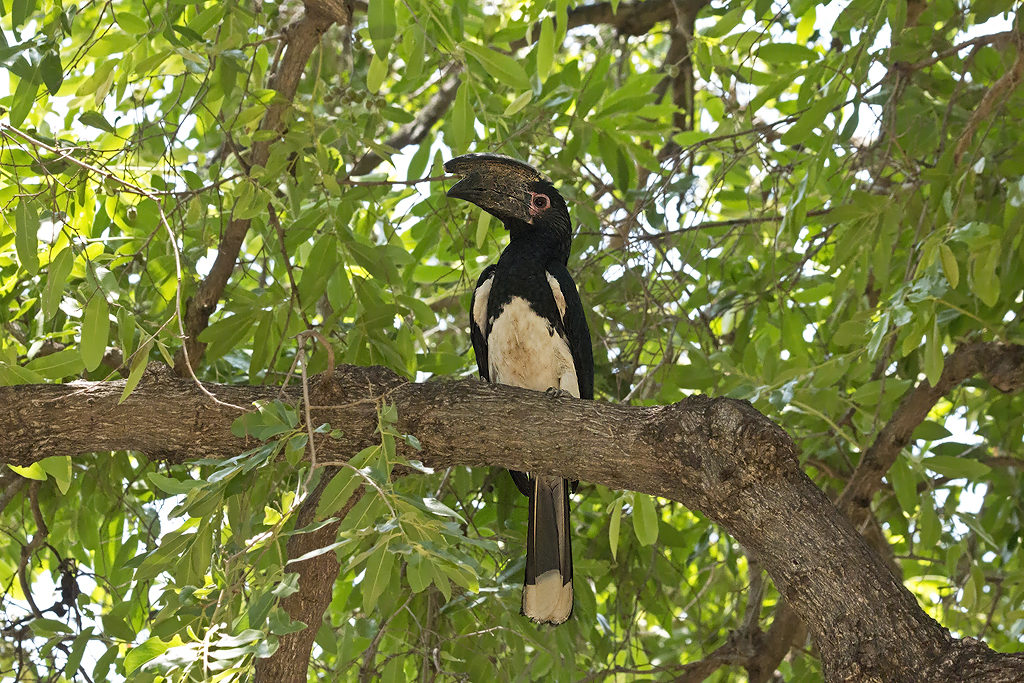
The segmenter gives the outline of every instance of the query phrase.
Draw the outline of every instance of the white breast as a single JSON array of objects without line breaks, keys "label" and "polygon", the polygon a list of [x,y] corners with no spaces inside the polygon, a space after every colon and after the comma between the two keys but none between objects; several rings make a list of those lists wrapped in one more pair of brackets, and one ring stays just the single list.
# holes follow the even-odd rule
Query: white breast
[{"label": "white breast", "polygon": [[535,313],[524,299],[514,296],[491,322],[487,335],[490,381],[542,391],[552,388],[560,388],[579,398],[579,387],[571,352],[565,339],[553,329],[545,319]]}]

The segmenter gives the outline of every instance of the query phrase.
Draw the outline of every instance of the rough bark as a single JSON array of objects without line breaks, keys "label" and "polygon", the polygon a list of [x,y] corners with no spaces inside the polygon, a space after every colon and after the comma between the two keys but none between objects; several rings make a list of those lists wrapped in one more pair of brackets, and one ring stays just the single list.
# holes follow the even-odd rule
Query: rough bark
[{"label": "rough bark", "polygon": [[[829,680],[1012,680],[1024,670],[1024,655],[995,654],[978,641],[956,640],[922,611],[914,599],[849,522],[800,469],[794,444],[785,432],[745,402],[694,396],[673,405],[641,408],[550,397],[541,393],[475,381],[409,383],[385,369],[347,366],[315,383],[310,406],[314,422],[328,421],[343,432],[340,439],[325,438],[317,447],[320,459],[340,458],[376,442],[377,407],[380,400],[397,404],[400,430],[417,436],[424,449],[414,455],[429,466],[492,465],[582,479],[615,488],[637,490],[679,501],[721,524],[762,564],[788,603],[814,636]],[[47,456],[111,449],[134,449],[175,463],[198,457],[233,456],[246,445],[227,428],[238,411],[209,401],[192,383],[152,371],[121,406],[117,405],[123,382],[0,387],[0,426],[10,436],[0,451],[0,461],[24,465]],[[258,398],[275,399],[277,389],[215,385],[208,387],[222,400],[244,405]],[[284,395],[296,401],[296,390]]]},{"label": "rough bark", "polygon": [[[864,454],[836,504],[854,525],[879,549],[879,538],[871,539],[877,532],[877,523],[872,519],[870,506],[875,494],[882,487],[882,480],[904,447],[910,443],[913,432],[940,399],[970,377],[979,374],[992,386],[1005,393],[1024,389],[1024,346],[994,342],[975,342],[961,345],[944,359],[943,373],[935,386],[924,380],[903,398],[900,405]],[[792,646],[799,646],[806,638],[805,628],[790,606],[784,602],[776,609],[773,623],[748,667],[751,683],[761,683],[768,680]],[[892,558],[883,556],[892,568]]]},{"label": "rough bark", "polygon": [[[256,683],[301,683],[307,680],[307,671],[311,650],[325,611],[331,600],[340,565],[335,553],[327,552],[289,566],[290,570],[299,574],[299,590],[281,601],[281,606],[291,618],[307,624],[307,628],[281,637],[277,651],[270,657],[256,662]],[[359,488],[336,516],[337,520],[310,533],[294,535],[288,540],[287,553],[289,558],[296,558],[334,542],[337,530],[347,514],[361,498],[363,492]],[[305,499],[300,507],[295,524],[297,529],[313,523],[323,489],[337,472],[337,468],[328,468],[311,495]]]}]

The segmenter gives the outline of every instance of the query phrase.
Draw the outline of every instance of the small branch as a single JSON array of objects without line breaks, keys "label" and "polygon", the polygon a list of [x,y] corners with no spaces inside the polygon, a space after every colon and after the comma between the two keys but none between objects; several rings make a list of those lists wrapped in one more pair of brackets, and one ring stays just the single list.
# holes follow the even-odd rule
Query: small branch
[{"label": "small branch", "polygon": [[[430,100],[419,112],[414,120],[401,126],[384,144],[388,147],[399,150],[406,146],[419,143],[425,138],[432,128],[447,112],[454,100],[461,81],[458,75],[462,67],[456,67]],[[369,174],[383,159],[375,151],[368,151],[352,167],[348,177]],[[341,182],[357,182],[346,180]]]},{"label": "small branch", "polygon": [[986,120],[998,104],[1004,104],[1007,98],[1019,84],[1024,74],[1024,32],[1020,24],[1021,20],[1018,15],[1013,33],[1013,41],[1016,47],[1016,57],[1012,67],[989,88],[971,116],[959,138],[955,150],[955,161],[959,164],[973,139],[973,136],[982,121]]},{"label": "small branch", "polygon": [[294,278],[290,255],[288,253],[286,243],[284,230],[281,224],[275,208],[272,203],[268,203],[267,206],[269,220],[274,227],[278,238],[281,254],[286,270],[290,287],[291,296],[293,300],[292,305],[297,309],[305,324],[307,329],[311,329],[312,325],[305,312],[300,297],[299,290]]},{"label": "small branch", "polygon": [[750,578],[750,584],[743,622],[740,627],[744,632],[751,633],[758,629],[758,623],[762,606],[765,586],[764,577],[759,563],[755,558],[748,554],[748,574]]},{"label": "small branch", "polygon": [[[652,242],[658,241],[670,236],[708,229],[723,227],[737,227],[768,222],[777,222],[783,220],[784,216],[780,214],[769,214],[762,216],[754,216],[734,219],[706,221],[690,226],[654,233],[648,233],[631,236],[634,239]],[[823,208],[807,212],[805,216],[814,217],[828,215],[834,208]],[[604,237],[614,238],[619,236],[615,233],[597,233]],[[580,234],[595,234],[590,231]]]},{"label": "small branch", "polygon": [[378,651],[381,640],[382,641],[388,627],[394,618],[408,606],[415,594],[410,592],[404,603],[399,607],[383,621],[379,625],[377,632],[363,655],[363,662],[359,669],[359,679],[360,683],[367,683],[375,678],[374,674],[378,673],[373,666],[373,663]]},{"label": "small branch", "polygon": [[[289,568],[299,574],[299,590],[283,599],[280,604],[290,617],[307,625],[306,629],[280,637],[278,648],[271,657],[257,661],[255,683],[280,683],[284,681],[305,681],[313,643],[333,594],[332,588],[341,567],[334,552],[326,552],[299,563],[290,563]],[[359,488],[337,514],[335,521],[312,532],[292,535],[287,544],[288,558],[296,558],[334,542],[341,522],[362,497],[363,489]],[[326,468],[317,487],[301,504],[295,522],[295,529],[307,526],[315,520],[317,508],[323,491],[338,471],[333,468]]]},{"label": "small branch", "polygon": [[895,461],[903,447],[910,443],[912,433],[938,401],[967,378],[980,373],[995,388],[1006,393],[1018,391],[1024,388],[1024,346],[994,342],[978,342],[961,345],[946,358],[942,373],[936,387],[924,380],[908,393],[874,442],[865,453],[836,504],[857,526],[869,509],[872,497],[881,485],[881,479]]},{"label": "small branch", "polygon": [[13,471],[8,470],[0,473],[0,514],[15,496],[22,490],[29,480],[14,473]]},{"label": "small branch", "polygon": [[20,586],[33,615],[37,618],[43,618],[43,614],[36,605],[32,594],[30,577],[31,573],[31,559],[35,552],[45,544],[48,534],[48,528],[39,508],[38,497],[38,492],[40,484],[39,480],[33,480],[29,489],[29,498],[30,506],[37,529],[31,540],[21,548],[20,558],[17,570]]},{"label": "small branch", "polygon": [[968,40],[936,53],[934,57],[919,61],[912,64],[897,63],[897,67],[904,71],[915,71],[923,69],[933,65],[969,47],[988,45],[1006,41],[1014,35],[1012,31],[1006,31],[997,33],[979,36]]}]

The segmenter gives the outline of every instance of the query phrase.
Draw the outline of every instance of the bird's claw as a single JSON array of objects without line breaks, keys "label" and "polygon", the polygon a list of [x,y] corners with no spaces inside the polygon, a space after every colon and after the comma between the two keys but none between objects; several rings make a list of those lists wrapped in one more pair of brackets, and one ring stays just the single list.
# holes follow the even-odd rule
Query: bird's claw
[{"label": "bird's claw", "polygon": [[553,398],[560,398],[569,397],[573,395],[566,390],[560,388],[554,387],[550,387],[544,392],[549,396]]}]

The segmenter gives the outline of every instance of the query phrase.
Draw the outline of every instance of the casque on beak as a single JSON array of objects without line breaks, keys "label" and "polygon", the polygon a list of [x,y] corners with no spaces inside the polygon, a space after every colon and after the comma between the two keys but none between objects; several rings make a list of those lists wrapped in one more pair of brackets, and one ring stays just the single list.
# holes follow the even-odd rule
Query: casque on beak
[{"label": "casque on beak", "polygon": [[527,164],[505,156],[490,154],[468,154],[451,159],[444,164],[445,171],[462,178],[448,190],[447,196],[472,202],[503,222],[512,219],[532,224],[533,217],[529,211],[531,196],[529,188],[532,183],[546,179],[536,170]]}]

